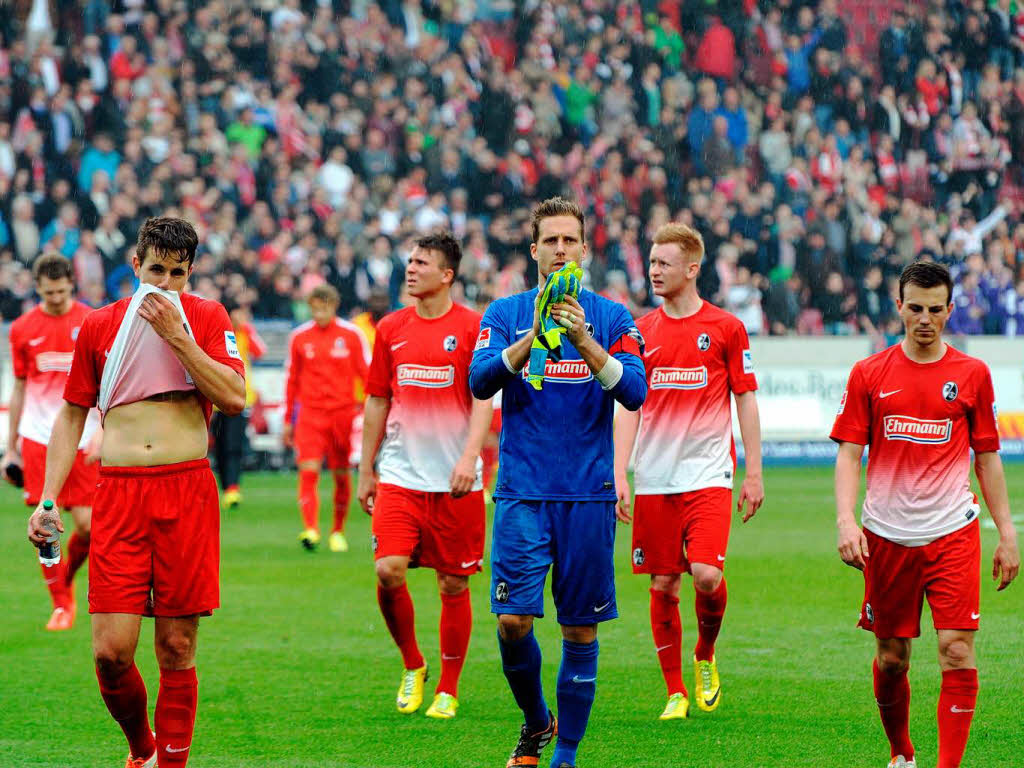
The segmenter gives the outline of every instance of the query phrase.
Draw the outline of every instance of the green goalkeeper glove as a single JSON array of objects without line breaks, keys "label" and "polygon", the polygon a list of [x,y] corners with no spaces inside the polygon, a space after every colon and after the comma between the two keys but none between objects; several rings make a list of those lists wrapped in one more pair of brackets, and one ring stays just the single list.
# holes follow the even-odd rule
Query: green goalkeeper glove
[{"label": "green goalkeeper glove", "polygon": [[554,273],[549,275],[543,292],[540,299],[540,315],[541,333],[533,340],[528,366],[527,382],[537,390],[542,389],[546,365],[548,358],[557,361],[561,359],[561,340],[567,330],[551,317],[551,308],[554,304],[562,302],[567,296],[577,300],[581,291],[582,270],[574,261],[570,261]]}]

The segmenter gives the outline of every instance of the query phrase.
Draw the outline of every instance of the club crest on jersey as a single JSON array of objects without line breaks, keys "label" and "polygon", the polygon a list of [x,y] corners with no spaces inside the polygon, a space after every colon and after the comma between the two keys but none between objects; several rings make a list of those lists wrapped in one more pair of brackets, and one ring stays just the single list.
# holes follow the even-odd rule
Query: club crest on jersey
[{"label": "club crest on jersey", "polygon": [[638,547],[633,550],[632,557],[633,564],[638,566],[643,564],[645,560],[645,557],[643,549]]},{"label": "club crest on jersey", "polygon": [[707,370],[706,366],[691,368],[656,367],[652,370],[650,380],[650,389],[671,389],[694,390],[706,387],[708,382]]},{"label": "club crest on jersey", "polygon": [[952,402],[958,397],[958,387],[956,383],[952,381],[947,381],[942,388],[942,393],[943,399],[947,402]]},{"label": "club crest on jersey", "polygon": [[402,364],[397,367],[397,382],[399,386],[414,386],[428,388],[444,388],[450,386],[454,383],[454,366],[429,366],[410,364]]},{"label": "club crest on jersey", "polygon": [[447,335],[443,341],[443,347],[445,351],[450,352],[454,352],[457,347],[457,339],[455,335]]},{"label": "club crest on jersey", "polygon": [[491,335],[491,327],[483,327],[480,331],[475,344],[474,350],[479,350],[490,346]]},{"label": "club crest on jersey", "polygon": [[338,336],[335,340],[330,353],[331,357],[340,358],[347,358],[350,354],[348,347],[344,339]]},{"label": "club crest on jersey", "polygon": [[495,587],[495,601],[501,603],[507,603],[509,599],[509,589],[508,584],[504,581],[499,581]]},{"label": "club crest on jersey", "polygon": [[[546,362],[544,378],[546,382],[566,383],[573,384],[585,383],[593,380],[593,374],[586,362],[581,359],[554,361],[549,358]],[[528,367],[524,367],[521,375],[524,380],[528,378]]]},{"label": "club crest on jersey", "polygon": [[891,415],[884,418],[884,432],[886,440],[899,440],[922,444],[940,444],[949,442],[952,431],[952,419],[934,420],[928,420],[902,415]]},{"label": "club crest on jersey", "polygon": [[80,326],[77,326],[71,329],[70,337],[72,341],[76,341],[80,330]]},{"label": "club crest on jersey", "polygon": [[710,348],[711,344],[710,336],[706,333],[702,333],[698,336],[697,343],[698,349],[703,352],[708,350]]}]

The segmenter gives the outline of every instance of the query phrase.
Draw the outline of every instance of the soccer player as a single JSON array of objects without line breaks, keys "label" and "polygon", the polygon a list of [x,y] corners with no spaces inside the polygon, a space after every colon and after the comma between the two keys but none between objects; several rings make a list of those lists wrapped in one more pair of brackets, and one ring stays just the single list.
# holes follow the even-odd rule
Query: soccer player
[{"label": "soccer player", "polygon": [[[104,418],[100,475],[93,506],[89,599],[95,667],[104,703],[127,737],[130,752],[126,768],[180,768],[188,762],[197,705],[196,644],[199,619],[219,606],[219,508],[216,482],[207,462],[208,425],[212,404],[231,415],[244,407],[243,365],[234,346],[231,324],[221,304],[181,293],[189,277],[199,239],[189,222],[172,218],[150,218],[141,227],[132,264],[141,285],[135,295],[89,313],[81,325],[61,407],[48,446],[42,500],[54,500],[71,470],[89,409],[98,405]],[[134,661],[142,615],[155,616],[154,648],[160,669],[160,684],[155,713],[155,738],[148,720],[146,687]],[[38,546],[45,540],[41,504],[28,520],[29,539]]]},{"label": "soccer player", "polygon": [[[452,301],[450,290],[461,262],[461,247],[449,233],[419,238],[406,268],[406,287],[415,304],[384,317],[378,325],[368,385],[357,497],[366,512],[371,513],[378,602],[386,624],[402,655],[404,668],[396,702],[399,713],[412,714],[421,706],[428,668],[416,642],[413,604],[406,585],[407,568],[421,566],[435,569],[442,604],[440,628],[441,675],[427,716],[439,719],[454,718],[458,705],[458,682],[468,648],[472,623],[468,576],[481,571],[485,531],[485,516],[479,455],[491,418],[491,402],[473,399],[468,386],[468,372],[481,315]],[[379,457],[379,482],[374,473],[374,463]]]},{"label": "soccer player", "polygon": [[[9,333],[14,380],[9,412],[8,446],[0,466],[14,464],[23,467],[24,501],[33,508],[39,504],[43,488],[47,444],[60,406],[76,340],[84,318],[93,309],[72,298],[74,285],[71,262],[59,254],[37,258],[33,268],[37,292],[43,301],[13,322]],[[98,477],[96,446],[99,424],[98,413],[92,409],[87,417],[68,478],[56,496],[57,506],[71,514],[75,526],[58,565],[42,568],[44,580],[51,594],[54,610],[45,628],[54,632],[73,627],[76,611],[72,578],[88,557],[92,500]],[[17,441],[21,437],[20,453]]]},{"label": "soccer player", "polygon": [[693,576],[698,635],[694,656],[698,708],[713,712],[722,699],[714,648],[726,607],[727,589],[723,573],[730,530],[733,480],[736,469],[730,394],[735,400],[745,452],[746,472],[737,504],[745,523],[763,503],[760,428],[749,342],[744,326],[737,318],[703,300],[696,289],[705,247],[700,233],[684,224],[669,223],[657,229],[649,259],[649,275],[655,295],[663,297],[664,305],[636,321],[646,345],[644,356],[649,392],[641,413],[621,411],[615,422],[616,470],[620,521],[631,522],[631,509],[627,466],[636,441],[635,499],[632,556],[634,573],[651,574],[650,617],[655,647],[669,696],[660,720],[686,718],[689,710],[688,693],[681,675],[682,631],[679,608],[681,573],[688,572]]},{"label": "soccer player", "polygon": [[[992,380],[986,365],[944,343],[940,336],[952,310],[952,282],[947,268],[927,261],[909,264],[900,276],[898,310],[905,328],[904,341],[857,363],[852,369],[830,437],[839,444],[835,475],[839,553],[844,562],[864,571],[865,593],[858,626],[875,633],[877,650],[873,665],[874,691],[882,723],[891,747],[890,768],[915,767],[915,750],[908,733],[910,687],[907,675],[911,654],[911,639],[920,635],[921,600],[928,600],[937,637],[942,679],[938,707],[939,768],[959,767],[966,745],[979,687],[973,637],[979,626],[980,558],[979,504],[970,487],[970,449],[975,453],[974,468],[983,497],[1000,534],[991,572],[1001,591],[1017,576],[1020,559],[999,451]],[[854,518],[864,446],[870,445],[861,529]]]},{"label": "soccer player", "polygon": [[240,414],[228,416],[218,410],[214,412],[211,424],[211,431],[214,436],[214,447],[218,474],[222,490],[222,505],[227,508],[235,508],[243,501],[240,486],[242,464],[246,448],[246,432],[250,410],[256,401],[257,396],[250,379],[251,365],[250,361],[262,357],[266,351],[266,345],[252,324],[248,306],[229,299],[223,303],[233,325],[235,342],[240,356],[245,366],[246,386],[245,410]]},{"label": "soccer player", "polygon": [[[613,464],[612,419],[616,400],[631,411],[640,408],[647,391],[641,355],[643,341],[626,308],[586,290],[552,306],[552,316],[567,329],[560,360],[547,359],[541,390],[536,390],[525,380],[532,344],[541,330],[539,293],[537,289],[494,301],[484,314],[470,373],[473,394],[481,399],[502,392],[502,428],[492,547],[492,611],[498,618],[498,639],[504,673],[525,721],[507,766],[537,766],[541,750],[558,734],[551,765],[557,768],[574,767],[596,692],[599,623],[617,617],[614,578],[615,494]],[[540,283],[571,260],[581,264],[586,255],[583,212],[575,202],[551,197],[533,210],[531,255],[538,265]],[[541,686],[541,652],[533,632],[534,618],[544,616],[543,586],[549,567],[553,567],[552,589],[563,638],[561,663],[557,683],[558,722],[548,708]]]},{"label": "soccer player", "polygon": [[325,462],[334,475],[334,510],[332,531],[328,541],[331,552],[347,552],[349,547],[344,531],[351,494],[349,477],[352,425],[358,409],[356,385],[366,380],[371,351],[363,334],[351,323],[336,316],[340,301],[338,291],[330,284],[321,284],[312,290],[308,299],[312,319],[296,328],[291,335],[286,370],[286,407],[283,440],[285,446],[295,448],[299,476],[298,501],[304,527],[299,538],[305,548],[311,551],[320,543],[318,482],[321,468]]}]

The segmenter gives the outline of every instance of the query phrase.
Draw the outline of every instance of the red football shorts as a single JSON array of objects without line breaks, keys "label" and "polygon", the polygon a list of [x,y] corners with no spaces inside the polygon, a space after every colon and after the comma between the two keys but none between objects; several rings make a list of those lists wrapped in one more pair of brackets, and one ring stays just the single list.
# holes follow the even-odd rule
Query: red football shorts
[{"label": "red football shorts", "polygon": [[[59,508],[82,507],[91,507],[99,476],[99,461],[86,465],[84,451],[79,450],[76,454],[71,470],[55,502]],[[35,507],[41,499],[45,476],[45,463],[47,446],[23,437],[21,451],[23,463],[24,482],[23,495],[26,505]]]},{"label": "red football shorts", "polygon": [[731,521],[732,489],[713,487],[683,493],[640,495],[635,496],[632,548],[633,573],[638,574],[675,574],[689,572],[691,562],[702,563],[723,569],[729,537]]},{"label": "red football shorts", "polygon": [[219,604],[220,513],[216,483],[206,458],[168,465],[147,467],[102,467],[93,508],[90,554],[89,595],[90,613],[120,613],[172,617],[211,613]]},{"label": "red football shorts", "polygon": [[864,573],[865,595],[858,626],[873,632],[880,638],[911,638],[919,636],[923,598],[927,597],[935,629],[978,630],[979,624],[981,549],[979,524],[976,520],[963,528],[940,538],[924,546],[908,547],[896,544],[865,529],[869,555]]},{"label": "red football shorts", "polygon": [[330,411],[300,408],[295,427],[294,439],[297,462],[313,460],[323,461],[326,467],[332,469],[347,469],[350,465],[351,443],[354,419],[357,411],[353,408]]},{"label": "red football shorts", "polygon": [[390,556],[409,556],[411,567],[430,567],[443,574],[468,575],[481,571],[485,536],[485,508],[482,491],[474,491],[456,499],[446,492],[422,492],[382,483],[377,486],[372,519],[373,548],[375,559]]}]

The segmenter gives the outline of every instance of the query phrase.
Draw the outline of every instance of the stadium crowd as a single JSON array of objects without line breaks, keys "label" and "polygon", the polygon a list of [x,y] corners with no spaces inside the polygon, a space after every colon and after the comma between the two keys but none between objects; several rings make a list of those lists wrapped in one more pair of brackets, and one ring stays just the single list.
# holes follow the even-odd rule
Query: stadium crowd
[{"label": "stadium crowd", "polygon": [[181,215],[197,224],[201,244],[192,286],[198,294],[250,304],[255,318],[305,321],[305,295],[325,281],[340,290],[343,314],[353,314],[376,294],[395,308],[402,303],[404,263],[417,236],[444,226],[465,245],[458,298],[482,310],[491,299],[520,291],[536,278],[528,257],[530,205],[559,193],[580,201],[587,213],[591,287],[641,313],[653,305],[645,265],[653,231],[671,219],[699,226],[709,249],[700,292],[739,316],[750,334],[899,334],[893,293],[901,268],[921,255],[950,264],[957,278],[952,332],[1024,335],[1024,21],[1007,0],[894,5],[878,40],[862,46],[833,0],[686,2],[601,0],[383,0],[136,0],[24,1],[0,5],[0,314],[11,321],[33,297],[30,264],[39,253],[59,252],[73,261],[80,297],[95,307],[135,290],[130,260],[138,229],[148,215]]}]

